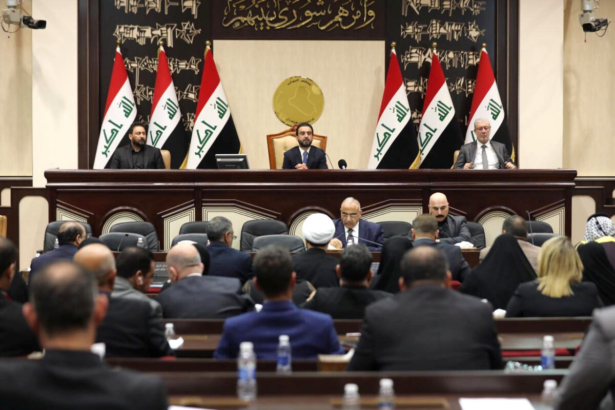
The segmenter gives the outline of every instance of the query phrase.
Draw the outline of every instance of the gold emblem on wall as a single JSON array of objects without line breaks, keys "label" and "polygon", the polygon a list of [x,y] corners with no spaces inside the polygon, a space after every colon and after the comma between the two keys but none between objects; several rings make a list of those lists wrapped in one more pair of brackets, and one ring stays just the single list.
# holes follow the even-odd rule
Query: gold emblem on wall
[{"label": "gold emblem on wall", "polygon": [[289,126],[293,126],[302,122],[314,123],[319,119],[323,112],[324,108],[324,96],[320,87],[311,79],[296,76],[287,79],[282,82],[277,89],[274,95],[273,102],[273,108],[276,115],[280,121]]}]

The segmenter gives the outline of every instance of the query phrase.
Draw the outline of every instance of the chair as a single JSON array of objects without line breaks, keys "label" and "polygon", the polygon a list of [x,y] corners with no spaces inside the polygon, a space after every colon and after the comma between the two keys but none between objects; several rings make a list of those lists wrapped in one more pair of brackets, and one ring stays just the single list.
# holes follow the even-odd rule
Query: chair
[{"label": "chair", "polygon": [[284,222],[275,220],[257,220],[253,221],[249,221],[243,224],[240,241],[240,251],[252,251],[254,239],[257,237],[267,235],[281,235],[288,234],[288,228]]},{"label": "chair", "polygon": [[378,222],[382,229],[384,234],[384,240],[388,239],[395,236],[400,236],[409,237],[411,233],[412,226],[410,223],[402,221],[387,221],[385,222]]},{"label": "chair", "polygon": [[484,228],[481,224],[475,222],[467,221],[467,225],[470,231],[471,237],[471,241],[477,249],[484,249],[486,246],[486,240]]},{"label": "chair", "polygon": [[196,221],[194,222],[188,222],[183,224],[180,228],[179,235],[187,234],[207,234],[208,221]]},{"label": "chair", "polygon": [[545,222],[539,221],[526,221],[525,223],[528,234],[531,233],[553,233],[553,230],[551,225]]},{"label": "chair", "polygon": [[0,215],[0,237],[6,237],[7,233],[7,217],[3,215]]},{"label": "chair", "polygon": [[171,247],[175,246],[178,243],[182,241],[192,241],[200,244],[204,246],[207,246],[209,242],[206,234],[201,234],[195,233],[197,234],[182,234],[175,236],[173,240],[172,241]]},{"label": "chair", "polygon": [[165,167],[166,170],[171,169],[171,155],[170,151],[166,150],[161,150],[161,153]]},{"label": "chair", "polygon": [[303,240],[299,237],[286,234],[280,235],[267,235],[256,237],[253,242],[252,252],[257,252],[261,249],[269,245],[273,244],[277,244],[287,248],[291,252],[305,252],[305,246]]},{"label": "chair", "polygon": [[452,170],[457,162],[460,151],[461,150],[457,150],[454,152],[454,156],[453,165],[451,167]]},{"label": "chair", "polygon": [[530,243],[534,244],[535,246],[542,247],[543,244],[547,241],[552,238],[561,236],[561,235],[553,233],[532,233],[534,234],[529,234],[528,237],[527,241]]},{"label": "chair", "polygon": [[152,223],[146,222],[128,222],[114,225],[110,228],[110,233],[132,233],[141,235],[145,237],[146,248],[152,251],[159,251],[159,242],[155,227]]},{"label": "chair", "polygon": [[[288,150],[299,145],[296,139],[296,125],[294,127],[281,133],[275,134],[267,135],[267,142],[269,157],[270,169],[282,169],[284,153]],[[327,138],[326,136],[314,135],[312,145],[326,151]]]},{"label": "chair", "polygon": [[[46,252],[53,250],[55,245],[55,241],[57,237],[61,225],[65,223],[71,221],[55,221],[48,224],[45,231],[45,235],[44,242],[43,251]],[[90,237],[92,234],[92,229],[90,225],[83,222],[78,222],[83,225],[86,231],[86,237]]]},{"label": "chair", "polygon": [[98,238],[113,251],[120,252],[125,249],[129,247],[136,247],[139,239],[143,239],[143,243],[147,243],[146,237],[140,234],[117,232],[102,235]]}]

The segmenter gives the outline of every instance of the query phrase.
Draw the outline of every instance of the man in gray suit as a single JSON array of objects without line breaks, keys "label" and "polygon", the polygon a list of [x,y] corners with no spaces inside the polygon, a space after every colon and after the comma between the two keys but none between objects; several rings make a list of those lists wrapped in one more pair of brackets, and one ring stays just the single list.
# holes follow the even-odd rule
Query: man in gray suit
[{"label": "man in gray suit", "polygon": [[478,140],[461,146],[457,161],[454,167],[456,169],[515,169],[516,167],[509,155],[504,144],[494,141],[490,141],[491,126],[489,121],[484,119],[477,119],[474,124],[474,132]]},{"label": "man in gray suit", "polygon": [[471,242],[472,238],[470,231],[467,225],[466,218],[462,216],[453,216],[449,215],[449,204],[446,196],[441,193],[435,193],[430,197],[429,206],[429,213],[434,216],[438,222],[439,238],[439,242],[444,243],[453,244],[463,242]]}]

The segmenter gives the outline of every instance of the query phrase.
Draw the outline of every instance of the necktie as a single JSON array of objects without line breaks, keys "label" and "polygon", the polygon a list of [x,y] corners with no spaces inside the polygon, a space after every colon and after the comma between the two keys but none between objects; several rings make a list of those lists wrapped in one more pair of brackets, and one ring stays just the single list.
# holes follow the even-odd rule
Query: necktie
[{"label": "necktie", "polygon": [[308,153],[309,152],[305,151],[303,153],[303,163],[306,164],[307,162]]},{"label": "necktie", "polygon": [[486,145],[482,145],[482,157],[483,169],[489,169],[488,159],[487,156],[486,149]]},{"label": "necktie", "polygon": [[354,242],[353,229],[349,229],[348,232],[347,242],[347,246],[354,245]]}]

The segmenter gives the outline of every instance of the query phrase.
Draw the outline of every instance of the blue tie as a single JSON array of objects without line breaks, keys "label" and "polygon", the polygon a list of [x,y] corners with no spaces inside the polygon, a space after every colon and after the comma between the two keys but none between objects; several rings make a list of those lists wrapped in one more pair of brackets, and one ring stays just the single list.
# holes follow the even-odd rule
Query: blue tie
[{"label": "blue tie", "polygon": [[303,154],[303,163],[305,164],[307,163],[308,151],[304,151]]}]

